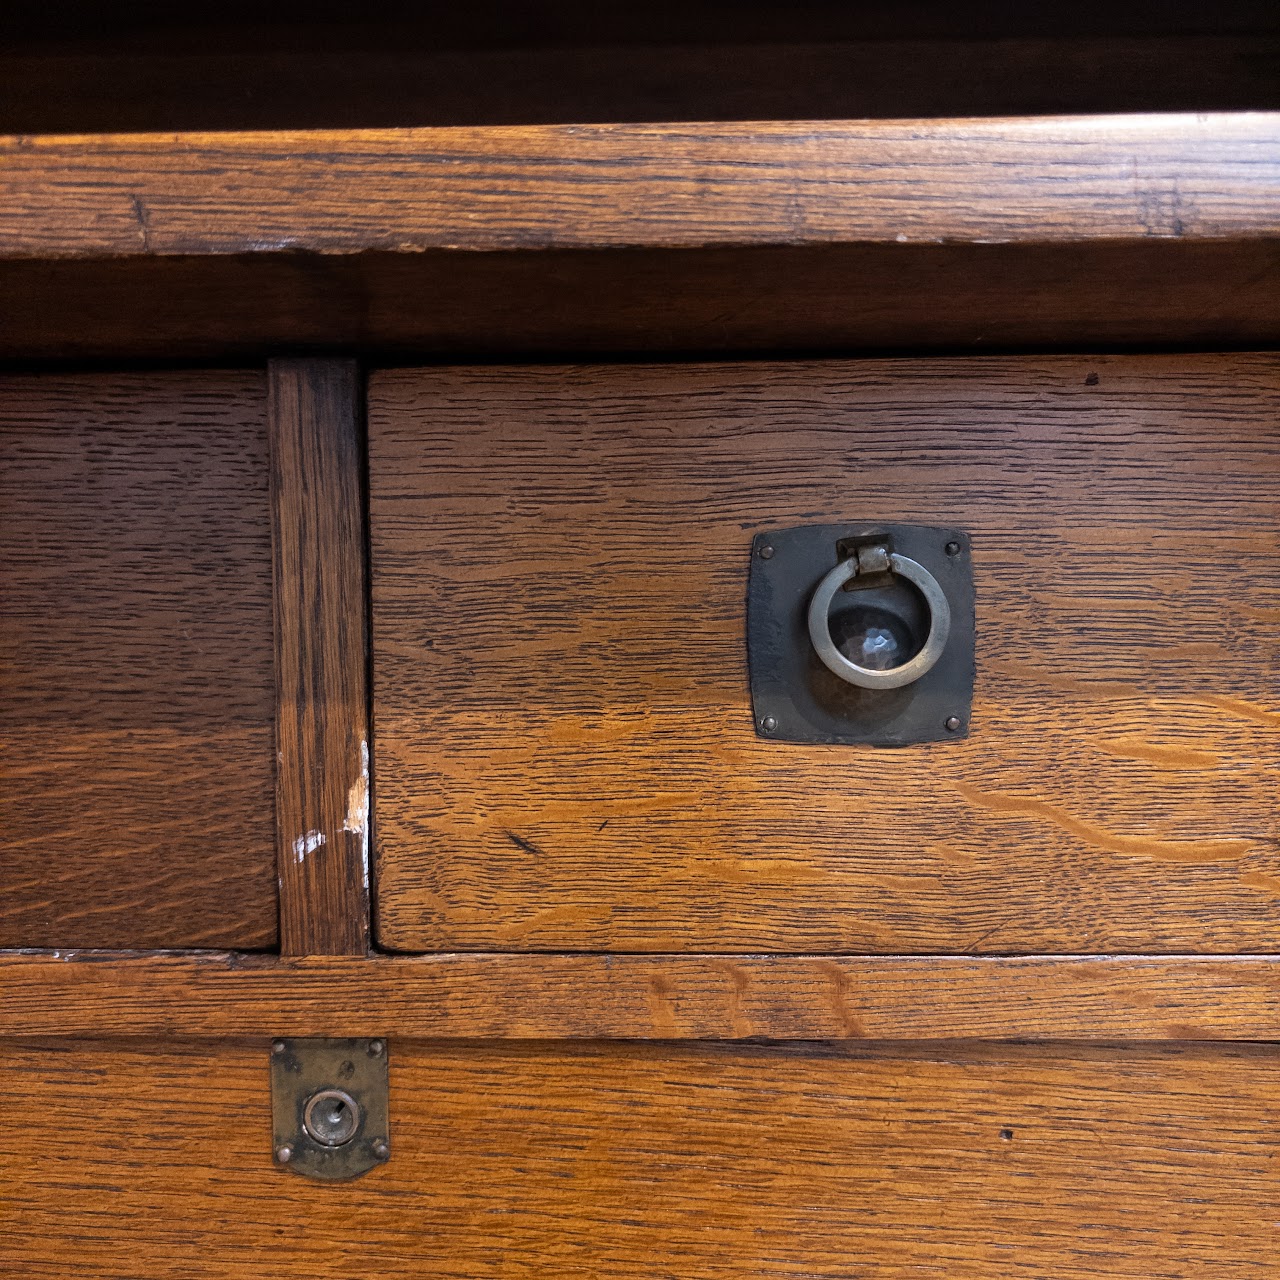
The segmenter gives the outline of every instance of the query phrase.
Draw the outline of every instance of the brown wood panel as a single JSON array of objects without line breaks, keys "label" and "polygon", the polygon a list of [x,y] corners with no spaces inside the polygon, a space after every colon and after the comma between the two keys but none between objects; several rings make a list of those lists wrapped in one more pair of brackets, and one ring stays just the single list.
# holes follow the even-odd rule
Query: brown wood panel
[{"label": "brown wood panel", "polygon": [[[379,810],[379,940],[395,949],[695,951],[1041,952],[1274,950],[1280,918],[1276,812],[1278,544],[1280,364],[1271,354],[417,369],[380,372],[370,388],[371,505]],[[746,676],[743,597],[753,534],[778,526],[871,519],[962,525],[972,533],[978,604],[978,680],[970,739],[894,751],[797,745],[755,737]]]},{"label": "brown wood panel", "polygon": [[1280,1039],[1280,960],[1273,956],[875,957],[544,955],[475,955],[277,958],[227,954],[169,955],[60,951],[0,953],[0,1036],[365,1035],[505,1039],[543,1038],[849,1040],[995,1038],[1270,1041]]},{"label": "brown wood panel", "polygon": [[370,792],[367,687],[367,621],[361,380],[354,360],[281,359],[270,363],[268,413],[271,444],[276,680],[276,847],[280,897],[280,944],[283,954],[364,954],[368,942]]},{"label": "brown wood panel", "polygon": [[1277,115],[1232,115],[691,125],[615,125],[215,134],[0,138],[0,356],[229,354],[284,347],[318,350],[605,350],[1029,344],[1268,343],[1280,336]]},{"label": "brown wood panel", "polygon": [[271,1272],[315,1278],[360,1275],[537,1280],[553,1275],[738,1280],[742,1277],[1045,1277],[1063,1280],[1234,1280],[1271,1275],[1275,1264],[1274,1110],[1280,1095],[1274,1047],[895,1045],[838,1049],[826,1046],[447,1045],[401,1041],[391,1043],[392,1160],[355,1183],[324,1185],[272,1167],[265,1042],[11,1044],[0,1059],[0,1085],[11,1107],[41,1119],[37,1130],[11,1123],[0,1131],[6,1266],[22,1277],[225,1280]]},{"label": "brown wood panel", "polygon": [[276,894],[271,832],[272,728],[271,562],[264,377],[260,372],[191,371],[0,377],[0,767],[6,798],[0,848],[0,946],[215,947],[263,948],[276,942]]},{"label": "brown wood panel", "polygon": [[0,253],[6,258],[79,258],[296,252],[343,254],[385,251],[630,248],[1007,240],[1039,243],[1110,239],[1280,237],[1280,112],[1131,117],[559,126],[187,134],[11,136],[0,139]]}]

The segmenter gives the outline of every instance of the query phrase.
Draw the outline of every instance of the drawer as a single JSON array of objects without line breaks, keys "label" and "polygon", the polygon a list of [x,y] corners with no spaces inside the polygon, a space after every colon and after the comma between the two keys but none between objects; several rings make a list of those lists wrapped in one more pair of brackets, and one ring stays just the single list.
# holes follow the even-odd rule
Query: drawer
[{"label": "drawer", "polygon": [[928,1275],[975,1280],[1020,1276],[1066,1280],[1247,1280],[1274,1273],[1276,1049],[1269,1046],[924,1045],[462,1044],[398,1041],[390,1051],[395,1157],[354,1184],[314,1183],[271,1168],[262,1148],[269,1124],[264,1042],[11,1043],[0,1065],[5,1096],[26,1098],[41,1117],[39,1150],[20,1126],[0,1131],[0,1165],[6,1176],[5,1256],[15,1275],[52,1280],[134,1280],[141,1275],[221,1280],[254,1274],[268,1254],[277,1273],[316,1280],[377,1275],[392,1280],[541,1280],[558,1275],[620,1280],[783,1280],[804,1276],[900,1280]]},{"label": "drawer", "polygon": [[0,947],[270,947],[276,940],[276,880],[272,837],[274,713],[271,532],[265,372],[195,371],[13,375],[0,378],[0,769],[7,787],[0,851]]},{"label": "drawer", "polygon": [[[369,391],[378,938],[389,949],[890,952],[1271,951],[1280,911],[1274,780],[1280,760],[1278,505],[1280,365],[1272,355],[1216,354],[404,368],[375,373]],[[970,535],[976,600],[976,679],[969,736],[896,749],[771,741],[756,734],[748,676],[746,601],[753,537],[784,526],[866,521],[956,526]]]}]

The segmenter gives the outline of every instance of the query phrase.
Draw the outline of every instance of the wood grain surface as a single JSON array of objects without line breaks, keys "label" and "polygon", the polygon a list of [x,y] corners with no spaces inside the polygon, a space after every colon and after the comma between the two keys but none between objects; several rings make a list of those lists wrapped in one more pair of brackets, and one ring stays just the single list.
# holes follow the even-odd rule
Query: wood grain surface
[{"label": "wood grain surface", "polygon": [[104,1036],[382,1035],[487,1039],[536,1038],[846,1040],[997,1038],[1266,1041],[1280,1039],[1280,960],[1273,956],[880,957],[790,956],[465,955],[283,958],[229,954],[170,955],[55,951],[0,954],[0,1035]]},{"label": "wood grain surface", "polygon": [[0,356],[241,356],[289,350],[512,351],[884,348],[1017,345],[1266,344],[1280,339],[1280,126],[1274,113],[1227,115],[690,125],[596,125],[172,135],[14,136],[0,139]]},{"label": "wood grain surface", "polygon": [[272,759],[271,531],[267,484],[266,386],[261,372],[185,371],[0,377],[0,770],[6,795],[0,849],[0,946],[271,947],[276,939],[276,900],[271,831]]},{"label": "wood grain surface", "polygon": [[558,126],[188,134],[9,136],[0,141],[0,257],[40,259],[301,252],[340,254],[392,251],[784,245],[1010,239],[1039,243],[1115,238],[1210,239],[1280,237],[1280,112],[1131,117]]},{"label": "wood grain surface", "polygon": [[354,360],[281,359],[269,364],[269,412],[274,580],[276,707],[276,846],[280,899],[280,947],[285,955],[365,953],[368,941],[370,786],[368,711],[362,380]]},{"label": "wood grain surface", "polygon": [[[1280,919],[1275,787],[1280,709],[1276,642],[1280,363],[1266,354],[406,369],[377,373],[370,387],[371,502],[378,779],[379,941],[393,949],[872,952],[1273,951]],[[960,525],[972,534],[978,605],[978,677],[970,739],[896,751],[795,745],[755,737],[746,674],[744,599],[752,535],[789,524],[881,520]]]},{"label": "wood grain surface", "polygon": [[1272,1274],[1275,1262],[1275,1104],[1280,1101],[1276,1048],[985,1045],[781,1046],[454,1045],[391,1042],[391,1161],[352,1184],[318,1184],[271,1164],[266,1040],[249,1042],[15,1043],[0,1057],[0,1085],[15,1110],[40,1117],[38,1129],[10,1123],[0,1131],[6,1267],[30,1280],[135,1280],[138,1276],[220,1280],[279,1275],[528,1280],[567,1276],[740,1280],[744,1277],[1050,1277],[1060,1280],[1247,1280]]}]

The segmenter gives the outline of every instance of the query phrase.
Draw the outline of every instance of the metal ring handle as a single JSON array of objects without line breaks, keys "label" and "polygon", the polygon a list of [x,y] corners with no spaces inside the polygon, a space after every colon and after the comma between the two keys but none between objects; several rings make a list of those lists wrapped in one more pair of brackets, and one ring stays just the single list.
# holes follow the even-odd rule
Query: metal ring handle
[{"label": "metal ring handle", "polygon": [[813,646],[824,665],[842,680],[864,688],[880,690],[898,688],[916,681],[934,667],[944,650],[950,632],[950,606],[936,578],[922,564],[894,552],[888,556],[889,569],[914,584],[923,595],[930,617],[930,626],[924,647],[905,664],[884,670],[875,670],[860,666],[843,655],[831,637],[829,617],[830,606],[837,592],[858,573],[858,561],[852,557],[842,561],[821,580],[812,597],[808,613],[808,627]]}]

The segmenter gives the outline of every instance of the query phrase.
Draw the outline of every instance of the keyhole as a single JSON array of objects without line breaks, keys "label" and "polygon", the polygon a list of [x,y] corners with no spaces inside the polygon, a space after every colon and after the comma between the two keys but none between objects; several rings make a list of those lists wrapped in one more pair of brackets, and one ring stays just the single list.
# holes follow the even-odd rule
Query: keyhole
[{"label": "keyhole", "polygon": [[320,1144],[331,1147],[343,1145],[355,1136],[361,1121],[361,1112],[358,1102],[344,1091],[336,1089],[326,1089],[317,1092],[310,1097],[304,1107],[303,1126],[307,1133]]}]

